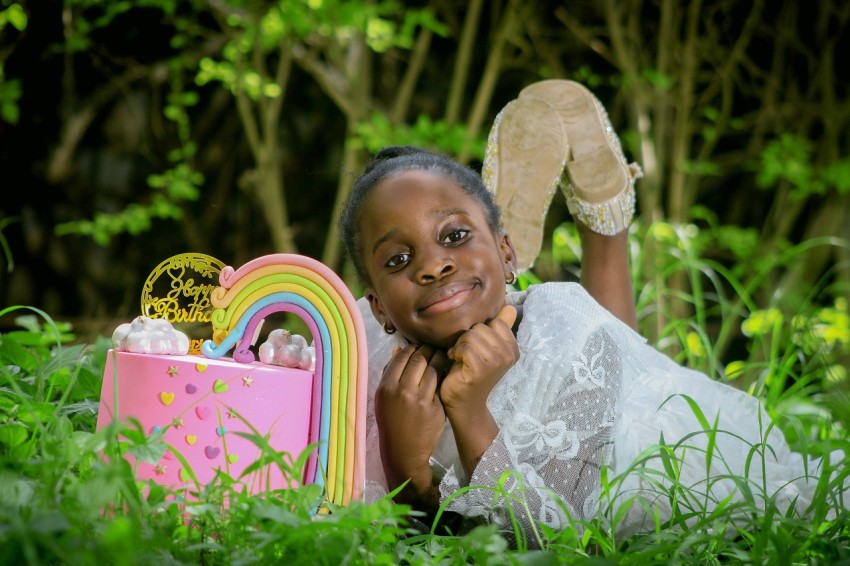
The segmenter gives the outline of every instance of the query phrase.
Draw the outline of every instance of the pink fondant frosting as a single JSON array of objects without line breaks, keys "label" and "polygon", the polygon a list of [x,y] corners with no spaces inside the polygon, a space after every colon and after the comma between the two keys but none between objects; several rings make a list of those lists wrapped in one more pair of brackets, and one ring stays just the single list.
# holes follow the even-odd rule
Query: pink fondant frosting
[{"label": "pink fondant frosting", "polygon": [[[101,428],[116,418],[124,423],[137,418],[145,433],[164,430],[164,440],[185,459],[200,484],[204,485],[214,479],[217,468],[226,471],[231,478],[239,478],[244,470],[259,458],[261,453],[257,445],[236,433],[253,434],[251,426],[261,435],[269,434],[270,444],[276,451],[289,453],[296,459],[308,445],[313,376],[309,371],[262,364],[241,364],[225,358],[214,360],[192,355],[173,356],[128,353],[110,350],[104,376],[97,427]],[[158,462],[137,462],[137,477],[177,488],[191,485],[191,475],[178,457],[169,452]],[[240,479],[249,491],[286,488],[293,486],[274,464]],[[301,477],[293,479],[300,485]]]}]

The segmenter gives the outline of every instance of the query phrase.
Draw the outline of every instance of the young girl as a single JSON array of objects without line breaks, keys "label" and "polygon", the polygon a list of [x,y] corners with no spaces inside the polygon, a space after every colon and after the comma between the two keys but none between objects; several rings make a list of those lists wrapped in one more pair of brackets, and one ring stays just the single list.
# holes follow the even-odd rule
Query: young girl
[{"label": "young girl", "polygon": [[[792,452],[753,397],[672,362],[635,333],[634,303],[629,280],[625,230],[634,209],[633,184],[640,170],[627,164],[602,106],[585,87],[569,81],[545,81],[526,88],[495,120],[483,173],[492,192],[478,174],[445,157],[409,147],[386,148],[376,155],[356,184],[340,222],[347,250],[367,288],[361,303],[367,323],[370,358],[370,393],[367,432],[367,499],[378,498],[408,482],[395,498],[429,514],[449,499],[448,510],[509,528],[512,511],[530,533],[537,521],[561,529],[575,520],[589,520],[638,496],[648,505],[632,504],[616,528],[626,534],[653,527],[654,515],[662,522],[671,515],[671,504],[663,489],[670,484],[661,457],[644,457],[637,472],[629,467],[661,440],[671,446],[682,439],[687,449],[678,450],[678,483],[703,495],[700,502],[741,501],[749,490],[758,502],[774,498],[783,512],[792,504],[802,514],[810,504],[822,462],[807,462]],[[554,190],[562,180],[570,208],[580,225],[584,251],[582,283],[544,283],[521,293],[506,292],[519,266],[528,267],[539,249],[540,225]],[[613,495],[601,502],[601,470],[607,465],[609,479],[621,476]],[[486,489],[457,490],[466,485],[498,487],[524,500],[522,507]],[[709,435],[689,403],[693,399],[717,432],[708,455]],[[505,215],[522,233],[517,245],[503,227],[493,192]],[[734,477],[748,478],[749,487],[744,491]],[[832,465],[844,456],[836,451]]]}]

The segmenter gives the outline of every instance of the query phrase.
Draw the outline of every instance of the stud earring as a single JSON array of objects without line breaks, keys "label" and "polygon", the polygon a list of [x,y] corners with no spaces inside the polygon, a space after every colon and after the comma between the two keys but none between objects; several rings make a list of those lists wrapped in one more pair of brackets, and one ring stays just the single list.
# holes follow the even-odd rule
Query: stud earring
[{"label": "stud earring", "polygon": [[506,284],[510,285],[514,285],[517,281],[517,276],[514,270],[512,269],[511,268],[510,277],[505,279]]},{"label": "stud earring", "polygon": [[396,329],[387,322],[385,321],[383,324],[383,329],[386,333],[390,335],[395,333]]}]

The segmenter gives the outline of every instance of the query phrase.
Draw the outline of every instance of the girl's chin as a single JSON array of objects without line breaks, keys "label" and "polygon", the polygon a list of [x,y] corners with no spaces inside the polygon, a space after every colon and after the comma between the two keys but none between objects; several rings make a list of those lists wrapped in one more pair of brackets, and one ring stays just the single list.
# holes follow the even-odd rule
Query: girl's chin
[{"label": "girl's chin", "polygon": [[465,331],[461,330],[447,336],[420,336],[412,337],[404,336],[408,343],[418,345],[429,345],[440,349],[447,350],[453,346]]},{"label": "girl's chin", "polygon": [[427,344],[444,349],[451,348],[464,333],[477,323],[484,323],[495,318],[500,309],[505,305],[502,301],[492,312],[489,316],[483,317],[480,311],[475,313],[469,312],[460,314],[464,311],[457,310],[449,315],[436,318],[425,325],[429,330],[434,329],[439,330],[439,334],[428,332],[416,335],[414,339],[406,336],[409,342],[419,344]]},{"label": "girl's chin", "polygon": [[444,333],[437,335],[431,334],[418,336],[414,339],[408,338],[409,342],[417,344],[426,344],[443,349],[448,349],[454,346],[457,341],[468,329],[472,327],[472,324],[457,327],[453,330],[449,329]]}]

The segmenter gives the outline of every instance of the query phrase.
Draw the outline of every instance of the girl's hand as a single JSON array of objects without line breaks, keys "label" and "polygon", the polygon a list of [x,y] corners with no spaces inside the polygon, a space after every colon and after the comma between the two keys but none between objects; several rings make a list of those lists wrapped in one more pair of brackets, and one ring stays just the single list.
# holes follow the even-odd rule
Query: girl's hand
[{"label": "girl's hand", "polygon": [[448,357],[454,362],[440,388],[440,397],[447,413],[462,410],[486,408],[486,401],[491,390],[501,378],[519,359],[519,349],[511,328],[518,313],[513,306],[504,306],[495,317],[486,323],[476,324],[462,335],[448,353]]},{"label": "girl's hand", "polygon": [[414,503],[426,503],[426,507],[439,502],[430,501],[434,497],[429,459],[445,426],[445,413],[437,394],[439,380],[437,368],[446,364],[445,354],[430,346],[419,346],[411,345],[395,352],[384,371],[375,396],[375,410],[380,440],[381,455],[389,489],[394,489],[410,478],[411,482],[396,498],[403,502]]},{"label": "girl's hand", "polygon": [[504,306],[495,318],[485,324],[477,324],[463,334],[447,355],[454,361],[440,389],[440,395],[454,434],[461,462],[468,478],[472,477],[480,459],[498,434],[499,429],[486,404],[490,391],[508,370],[519,358],[519,349],[511,328],[518,314],[513,306]]}]

